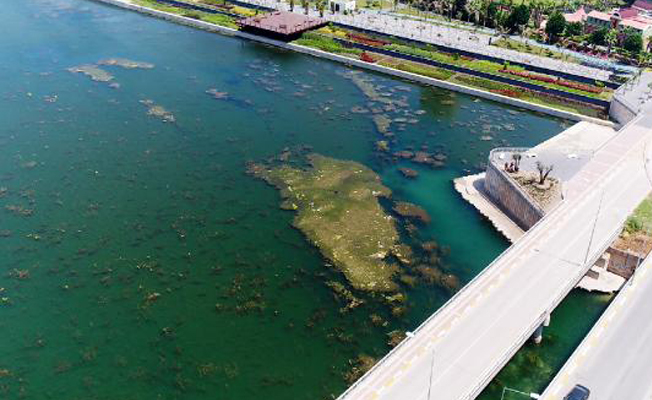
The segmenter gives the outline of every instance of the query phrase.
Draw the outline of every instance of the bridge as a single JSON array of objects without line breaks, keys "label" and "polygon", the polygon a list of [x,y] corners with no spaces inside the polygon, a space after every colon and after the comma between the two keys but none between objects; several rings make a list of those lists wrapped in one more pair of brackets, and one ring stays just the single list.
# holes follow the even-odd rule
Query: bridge
[{"label": "bridge", "polygon": [[648,144],[652,138],[652,113],[646,113],[635,118],[597,151],[593,157],[565,186],[565,199],[411,334],[338,398],[342,400],[469,400],[475,398],[528,339],[546,325],[553,311],[618,235],[626,218],[652,189],[648,173]]},{"label": "bridge", "polygon": [[637,269],[635,274],[612,302],[601,318],[573,354],[540,398],[544,400],[561,400],[577,383],[587,387],[591,392],[590,398],[609,400],[620,400],[624,399],[639,400],[652,398],[652,339],[652,322],[649,318],[649,306],[652,302],[652,257],[648,257]]}]

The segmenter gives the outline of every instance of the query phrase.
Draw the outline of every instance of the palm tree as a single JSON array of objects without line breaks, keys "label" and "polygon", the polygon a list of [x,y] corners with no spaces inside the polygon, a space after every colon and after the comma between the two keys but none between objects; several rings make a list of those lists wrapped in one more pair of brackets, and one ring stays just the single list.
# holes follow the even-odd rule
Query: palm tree
[{"label": "palm tree", "polygon": [[454,5],[455,0],[442,0],[442,3],[445,7],[448,15],[448,19],[451,20],[452,18],[452,16]]},{"label": "palm tree", "polygon": [[473,21],[476,25],[478,22],[478,15],[482,9],[483,5],[483,0],[468,0],[465,6],[467,12],[469,15],[469,19],[472,14],[473,17]]}]

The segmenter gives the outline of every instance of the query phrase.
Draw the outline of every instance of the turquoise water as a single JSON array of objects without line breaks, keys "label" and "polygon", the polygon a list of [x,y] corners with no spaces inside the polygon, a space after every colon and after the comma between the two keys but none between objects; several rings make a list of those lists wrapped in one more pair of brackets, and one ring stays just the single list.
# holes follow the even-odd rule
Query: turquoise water
[{"label": "turquoise water", "polygon": [[[372,302],[343,315],[325,280],[343,280],[291,225],[292,213],[280,210],[277,190],[245,174],[245,162],[266,160],[288,147],[307,145],[320,154],[359,161],[376,169],[397,199],[415,202],[430,213],[434,222],[418,231],[422,240],[434,240],[452,249],[443,262],[466,283],[508,245],[477,213],[453,192],[451,179],[481,167],[489,148],[501,145],[531,146],[560,131],[566,122],[469,97],[364,73],[381,90],[406,102],[403,113],[423,110],[416,123],[397,131],[392,150],[426,147],[448,154],[447,167],[437,170],[389,162],[374,150],[379,136],[369,115],[350,112],[353,106],[367,106],[370,100],[345,76],[351,71],[343,66],[232,38],[209,34],[82,0],[28,0],[4,4],[0,19],[0,189],[0,248],[4,256],[0,278],[0,397],[40,399],[317,399],[339,394],[346,386],[342,375],[349,370],[349,360],[363,353],[379,357],[388,351],[386,334],[393,329],[412,329],[451,296],[449,292],[421,284],[408,291],[409,313],[392,319],[386,307]],[[105,67],[119,88],[68,72],[67,68],[118,56],[155,64],[152,70]],[[141,100],[151,100],[173,113],[176,123],[165,123],[148,113]],[[396,169],[402,165],[420,170],[420,178],[406,181]],[[368,318],[373,312],[384,316],[389,325],[377,328]],[[567,321],[587,312],[581,306],[569,306]],[[229,95],[218,101],[204,92],[213,88]],[[489,130],[491,140],[479,140]]]}]

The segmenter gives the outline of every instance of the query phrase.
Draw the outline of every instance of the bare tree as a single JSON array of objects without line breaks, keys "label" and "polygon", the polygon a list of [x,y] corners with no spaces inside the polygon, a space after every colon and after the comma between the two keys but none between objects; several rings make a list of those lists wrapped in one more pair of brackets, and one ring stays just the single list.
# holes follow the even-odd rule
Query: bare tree
[{"label": "bare tree", "polygon": [[512,159],[514,163],[514,172],[519,172],[520,164],[522,157],[523,156],[519,153],[516,153],[512,154]]},{"label": "bare tree", "polygon": [[539,184],[542,185],[548,177],[550,173],[553,169],[555,165],[546,165],[542,163],[539,161],[536,162],[536,167],[539,173]]}]

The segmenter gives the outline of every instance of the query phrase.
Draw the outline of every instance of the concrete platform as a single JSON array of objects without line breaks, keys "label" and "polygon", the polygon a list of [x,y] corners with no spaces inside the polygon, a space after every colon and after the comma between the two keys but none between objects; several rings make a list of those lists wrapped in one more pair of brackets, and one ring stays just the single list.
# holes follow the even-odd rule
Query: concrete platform
[{"label": "concrete platform", "polygon": [[[574,125],[557,135],[526,151],[523,155],[520,167],[524,171],[536,171],[536,162],[539,161],[545,164],[554,165],[554,169],[551,175],[565,182],[569,180],[593,157],[594,153],[607,143],[616,134],[616,130],[611,127],[604,126],[582,121]],[[494,157],[502,157],[494,160],[500,165],[511,160],[511,154],[496,153]]]},{"label": "concrete platform", "polygon": [[484,216],[489,220],[496,229],[512,243],[519,239],[525,232],[490,200],[483,190],[485,173],[478,174],[454,179],[454,186],[463,198],[471,204]]},{"label": "concrete platform", "polygon": [[[523,157],[521,164],[521,170],[536,170],[536,160],[548,164],[554,164],[555,168],[552,174],[563,182],[570,180],[593,156],[593,154],[610,141],[616,134],[616,130],[610,127],[583,121],[574,125],[557,135],[528,150]],[[500,233],[513,243],[523,235],[524,231],[497,206],[491,200],[484,191],[484,173],[454,179],[454,186],[457,192],[491,222]],[[502,155],[507,160],[511,159],[511,155]]]}]

